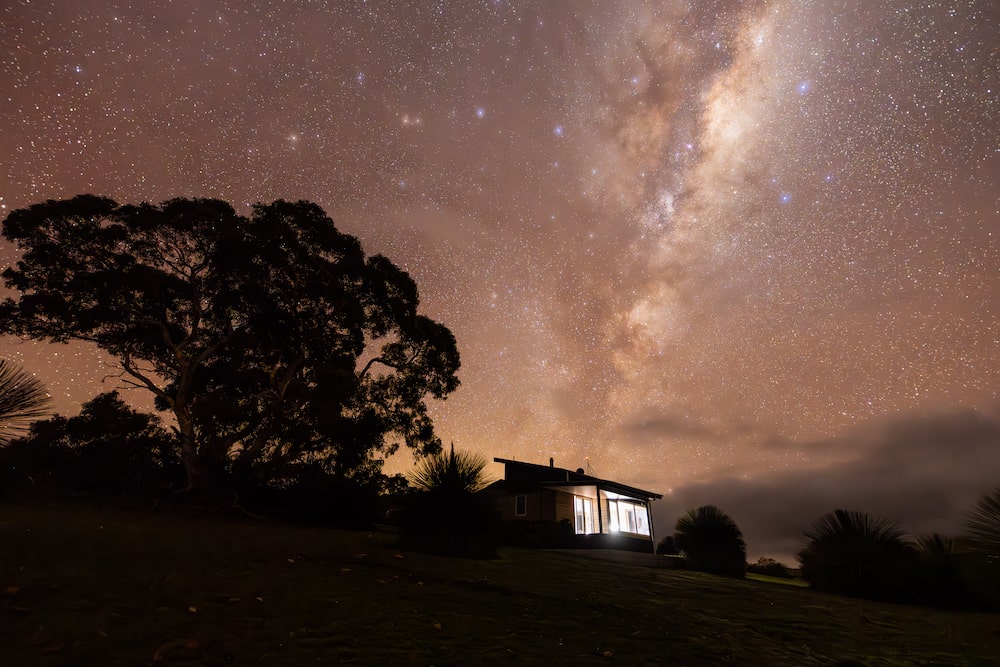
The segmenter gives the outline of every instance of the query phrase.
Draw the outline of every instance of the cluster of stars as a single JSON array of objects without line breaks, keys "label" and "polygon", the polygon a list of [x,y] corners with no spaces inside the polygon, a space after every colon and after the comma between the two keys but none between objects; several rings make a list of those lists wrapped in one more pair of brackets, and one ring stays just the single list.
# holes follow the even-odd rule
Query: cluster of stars
[{"label": "cluster of stars", "polygon": [[[442,438],[491,455],[568,463],[589,456],[604,475],[659,489],[740,467],[746,475],[803,463],[799,457],[772,456],[760,443],[772,436],[801,442],[828,436],[867,420],[933,407],[980,406],[996,402],[1000,364],[997,225],[1000,221],[996,17],[985,1],[866,4],[850,14],[791,0],[730,13],[715,6],[676,2],[472,3],[183,3],[154,8],[138,2],[70,10],[51,0],[4,5],[0,69],[6,76],[0,115],[0,211],[89,191],[132,203],[188,196],[224,198],[242,207],[279,198],[315,200],[372,253],[384,253],[415,276],[427,311],[455,331],[463,355],[462,388],[434,411]],[[107,386],[104,356],[82,345],[57,348],[8,340],[5,353],[40,373],[66,413]],[[0,256],[10,264],[17,250],[4,244]],[[660,415],[685,415],[684,428]]]}]

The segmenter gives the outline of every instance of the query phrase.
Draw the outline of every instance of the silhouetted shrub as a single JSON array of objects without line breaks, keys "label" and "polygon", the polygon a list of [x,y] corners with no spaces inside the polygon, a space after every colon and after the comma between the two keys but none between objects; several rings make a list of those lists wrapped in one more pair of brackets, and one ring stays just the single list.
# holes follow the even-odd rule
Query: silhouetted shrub
[{"label": "silhouetted shrub", "polygon": [[29,372],[7,359],[0,359],[0,447],[4,446],[28,431],[31,422],[49,414],[52,401],[42,382]]},{"label": "silhouetted shrub", "polygon": [[233,492],[241,507],[252,513],[296,523],[351,529],[362,529],[371,527],[376,519],[380,504],[379,487],[376,480],[348,477],[332,473],[321,462],[291,463],[282,472],[281,476],[266,483],[257,485],[247,478],[240,478]]},{"label": "silhouetted shrub", "polygon": [[661,540],[657,545],[655,553],[659,555],[678,555],[679,552],[675,544],[674,538],[672,535],[668,535]]},{"label": "silhouetted shrub", "polygon": [[746,568],[747,572],[774,577],[787,578],[792,578],[789,568],[774,559],[765,557],[761,557],[754,564],[748,564]]},{"label": "silhouetted shrub", "polygon": [[740,529],[732,519],[717,507],[709,505],[697,508],[680,517],[675,525],[674,543],[683,554],[688,567],[700,571],[740,578],[745,575],[746,546]]},{"label": "silhouetted shrub", "polygon": [[917,552],[903,541],[901,532],[896,525],[888,521],[871,517],[865,513],[838,509],[820,519],[803,534],[810,541],[798,555],[803,577],[815,589],[848,595],[888,601],[911,602],[915,599],[914,583],[917,570]]},{"label": "silhouetted shrub", "polygon": [[133,410],[123,402],[117,392],[109,392],[98,396],[83,405],[79,415],[69,418],[57,415],[50,419],[33,423],[27,436],[0,450],[0,469],[6,488],[14,494],[43,493],[79,495],[108,500],[161,496],[183,478],[183,469],[179,460],[175,437],[162,428],[157,417]]},{"label": "silhouetted shrub", "polygon": [[440,490],[416,492],[411,496],[400,516],[400,544],[402,548],[444,555],[474,558],[495,558],[501,535],[501,518],[490,499],[480,494],[466,491]]},{"label": "silhouetted shrub", "polygon": [[981,498],[970,512],[966,523],[968,554],[962,561],[962,570],[967,573],[967,580],[974,583],[980,602],[985,606],[994,610],[1000,610],[1000,487],[996,487],[992,492]]},{"label": "silhouetted shrub", "polygon": [[976,606],[977,602],[975,598],[970,592],[961,571],[960,559],[951,540],[937,534],[919,538],[914,542],[917,558],[916,580],[912,582],[914,601],[931,606],[951,608]]},{"label": "silhouetted shrub", "polygon": [[480,453],[456,452],[452,444],[450,451],[428,456],[419,463],[409,478],[416,491],[410,495],[399,517],[401,547],[444,555],[478,558],[494,558],[501,538],[501,517],[490,498],[477,492],[489,483],[485,475],[486,459]]}]

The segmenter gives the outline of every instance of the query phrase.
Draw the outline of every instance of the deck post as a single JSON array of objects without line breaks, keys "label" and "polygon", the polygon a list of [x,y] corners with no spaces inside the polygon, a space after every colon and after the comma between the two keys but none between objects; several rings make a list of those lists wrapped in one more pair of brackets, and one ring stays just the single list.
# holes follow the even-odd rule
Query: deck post
[{"label": "deck post", "polygon": [[601,506],[600,487],[595,484],[596,496],[597,513],[598,525],[598,534],[603,534],[603,527]]}]

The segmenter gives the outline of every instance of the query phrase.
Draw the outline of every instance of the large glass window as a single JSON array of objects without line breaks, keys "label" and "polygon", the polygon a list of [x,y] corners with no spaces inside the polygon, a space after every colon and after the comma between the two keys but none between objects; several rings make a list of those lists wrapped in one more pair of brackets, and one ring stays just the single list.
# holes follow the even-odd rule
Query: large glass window
[{"label": "large glass window", "polygon": [[608,500],[610,531],[615,532],[624,532],[648,536],[650,534],[648,512],[645,505],[624,500]]}]

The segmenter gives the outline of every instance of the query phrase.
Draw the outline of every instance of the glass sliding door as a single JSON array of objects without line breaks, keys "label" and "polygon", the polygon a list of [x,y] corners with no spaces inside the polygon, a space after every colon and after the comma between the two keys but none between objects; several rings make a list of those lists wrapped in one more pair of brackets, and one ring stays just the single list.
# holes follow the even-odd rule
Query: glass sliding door
[{"label": "glass sliding door", "polygon": [[574,496],[574,512],[575,520],[574,525],[576,534],[587,534],[596,533],[594,514],[593,499],[579,496]]}]

